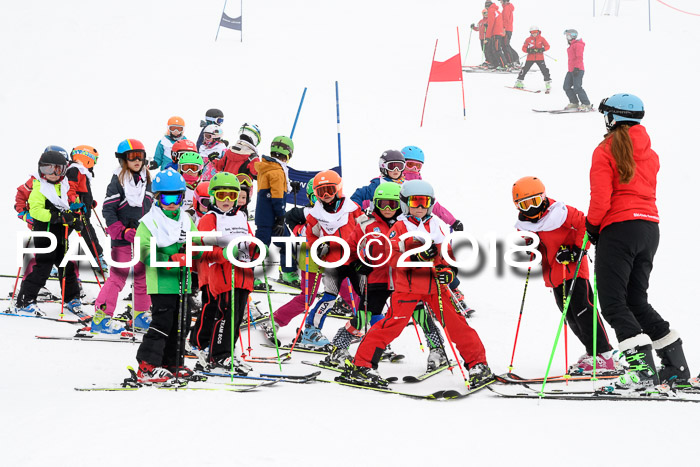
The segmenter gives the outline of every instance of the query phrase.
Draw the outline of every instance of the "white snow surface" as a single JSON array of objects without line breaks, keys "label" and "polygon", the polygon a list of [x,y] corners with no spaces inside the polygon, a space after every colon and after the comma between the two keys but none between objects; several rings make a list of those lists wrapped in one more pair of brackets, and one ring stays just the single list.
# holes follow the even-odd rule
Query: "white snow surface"
[{"label": "white snow surface", "polygon": [[[562,108],[567,102],[561,86],[566,69],[565,28],[577,28],[586,45],[584,86],[593,104],[616,92],[633,92],[645,101],[647,116],[643,119],[662,162],[657,189],[662,235],[649,290],[650,301],[682,336],[693,375],[700,365],[700,342],[693,261],[695,178],[700,169],[691,122],[696,120],[698,63],[695,47],[698,20],[652,2],[652,32],[648,32],[646,1],[621,1],[620,16],[592,17],[592,3],[579,0],[516,0],[514,47],[518,52],[531,24],[537,24],[552,47],[547,60],[554,82],[551,96],[511,91],[516,75],[464,74],[467,118],[463,118],[459,83],[434,83],[430,89],[423,128],[418,126],[435,39],[439,39],[436,60],[444,60],[457,53],[456,26],[467,65],[481,63],[477,33],[469,34],[468,24],[479,20],[483,2],[404,0],[367,1],[271,0],[244,3],[243,43],[237,31],[222,29],[214,42],[223,1],[160,0],[107,2],[34,0],[3,3],[0,19],[0,102],[6,176],[2,190],[8,222],[0,243],[3,274],[15,274],[16,232],[24,230],[11,207],[16,187],[27,179],[45,145],[94,145],[100,153],[93,190],[100,203],[116,162],[111,155],[123,138],[141,139],[152,154],[171,114],[185,118],[187,137],[196,139],[206,108],[219,107],[225,112],[224,134],[232,141],[241,122],[255,122],[261,127],[265,152],[274,135],[289,134],[303,88],[309,87],[295,134],[294,167],[309,170],[333,167],[337,157],[334,81],[339,81],[344,184],[347,195],[377,175],[376,161],[382,150],[416,144],[427,153],[423,177],[434,184],[438,198],[484,246],[511,233],[516,215],[510,196],[512,182],[527,174],[542,178],[550,196],[587,211],[589,157],[605,131],[601,114],[562,115],[534,114],[532,108]],[[697,435],[694,408],[679,404],[505,400],[484,391],[457,402],[420,401],[328,384],[279,384],[250,393],[143,391],[125,393],[75,392],[74,387],[114,384],[127,376],[125,366],[135,364],[136,345],[36,340],[34,335],[71,335],[71,325],[1,316],[0,453],[1,465],[285,465],[573,465],[597,463],[680,461],[696,455],[690,448]],[[507,269],[501,277],[489,266],[462,280],[467,303],[478,311],[470,322],[480,333],[494,372],[508,370],[524,280]],[[560,318],[551,294],[537,277],[530,281],[515,360],[515,371],[526,376],[543,375]],[[408,357],[400,364],[381,363],[382,376],[419,374],[426,363],[413,330],[408,328],[391,347]],[[417,385],[394,385],[403,390],[426,394],[439,389],[464,389],[458,369]],[[299,362],[319,358],[300,353],[282,369],[293,375],[315,370]],[[254,354],[273,355],[273,350],[260,347],[261,333],[252,331]],[[585,351],[570,334],[569,362]],[[299,318],[280,331],[282,341],[292,340]],[[564,350],[560,343],[552,372],[564,371]],[[539,72],[526,77],[528,88],[544,88]],[[671,0],[674,6],[691,11],[698,6],[694,0]],[[323,332],[331,339],[341,321],[328,319]],[[239,4],[233,0],[227,7],[228,16],[239,16]],[[272,373],[280,369],[258,363],[256,370]],[[57,316],[59,305],[42,306],[51,315]],[[97,296],[97,286],[86,285],[89,298]],[[289,297],[274,295],[274,308]],[[15,280],[2,279],[6,292]]]}]

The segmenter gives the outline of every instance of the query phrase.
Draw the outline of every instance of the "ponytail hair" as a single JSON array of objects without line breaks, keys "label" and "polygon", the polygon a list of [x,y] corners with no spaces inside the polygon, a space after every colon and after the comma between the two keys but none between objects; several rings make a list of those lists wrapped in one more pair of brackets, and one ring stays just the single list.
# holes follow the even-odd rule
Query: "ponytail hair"
[{"label": "ponytail hair", "polygon": [[620,178],[620,183],[627,184],[631,181],[635,173],[636,164],[633,157],[634,149],[629,133],[629,125],[620,124],[614,127],[610,132],[606,134],[604,140],[600,143],[601,147],[609,142],[610,150],[615,160],[617,166],[617,170]]},{"label": "ponytail hair", "polygon": [[[122,186],[124,186],[124,180],[127,173],[131,172],[127,164],[126,160],[120,158],[119,161],[121,168],[121,170],[118,176],[119,181]],[[150,173],[148,169],[146,169],[146,183],[150,183],[151,181]],[[142,168],[145,165],[146,161],[144,160]]]}]

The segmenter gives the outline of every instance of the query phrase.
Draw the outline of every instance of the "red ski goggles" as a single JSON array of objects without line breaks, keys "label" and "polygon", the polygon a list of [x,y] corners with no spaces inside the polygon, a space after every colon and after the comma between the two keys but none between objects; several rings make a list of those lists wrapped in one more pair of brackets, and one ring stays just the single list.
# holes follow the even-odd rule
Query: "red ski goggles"
[{"label": "red ski goggles", "polygon": [[145,152],[141,151],[130,151],[125,154],[126,161],[143,161],[145,158]]},{"label": "red ski goggles", "polygon": [[331,184],[323,185],[314,188],[314,193],[316,194],[317,198],[321,199],[334,196],[338,193],[338,186]]},{"label": "red ski goggles", "polygon": [[422,163],[418,161],[406,161],[406,169],[416,172],[420,172],[422,168],[423,163]]},{"label": "red ski goggles", "polygon": [[426,209],[430,208],[433,203],[433,198],[429,196],[421,195],[417,195],[413,196],[410,196],[407,201],[408,208],[417,208],[421,207]]},{"label": "red ski goggles", "polygon": [[533,196],[516,201],[515,203],[518,208],[523,211],[526,211],[533,207],[537,208],[543,203],[544,199],[544,194],[538,194]]}]

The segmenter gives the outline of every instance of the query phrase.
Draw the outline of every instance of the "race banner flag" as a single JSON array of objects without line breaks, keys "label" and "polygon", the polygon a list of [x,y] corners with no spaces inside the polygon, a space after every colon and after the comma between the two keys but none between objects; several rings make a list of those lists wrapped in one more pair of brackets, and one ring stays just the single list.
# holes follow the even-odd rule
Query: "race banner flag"
[{"label": "race banner flag", "polygon": [[[232,18],[227,15],[222,11],[222,16],[220,22],[220,26],[231,29],[241,31],[242,29],[242,15],[236,18]],[[461,68],[460,71],[461,73]]]}]

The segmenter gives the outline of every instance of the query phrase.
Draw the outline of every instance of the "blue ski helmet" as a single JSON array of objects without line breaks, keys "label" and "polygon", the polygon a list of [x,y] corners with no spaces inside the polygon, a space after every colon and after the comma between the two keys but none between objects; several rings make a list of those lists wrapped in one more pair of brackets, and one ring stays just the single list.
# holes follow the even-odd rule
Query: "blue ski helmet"
[{"label": "blue ski helmet", "polygon": [[603,113],[606,126],[609,132],[614,128],[616,124],[623,123],[634,125],[639,124],[645,113],[644,109],[644,105],[640,98],[631,94],[620,93],[612,95],[608,98],[603,99],[599,105],[599,112]]},{"label": "blue ski helmet", "polygon": [[43,153],[49,152],[50,151],[54,151],[59,153],[64,156],[67,162],[71,162],[70,157],[68,152],[63,148],[59,146],[53,145],[49,145],[44,149]]},{"label": "blue ski helmet", "polygon": [[433,187],[428,182],[421,180],[409,180],[402,184],[399,196],[402,214],[409,216],[408,198],[412,196],[428,196],[432,198],[432,202],[428,208],[424,220],[431,218],[433,208],[435,203],[435,197]]},{"label": "blue ski helmet", "polygon": [[415,146],[405,146],[401,151],[407,161],[408,160],[418,161],[419,162],[424,163],[424,155],[423,151],[419,148]]},{"label": "blue ski helmet", "polygon": [[152,190],[154,193],[171,192],[182,192],[186,191],[186,183],[183,177],[171,168],[169,168],[157,174],[152,184]]}]

